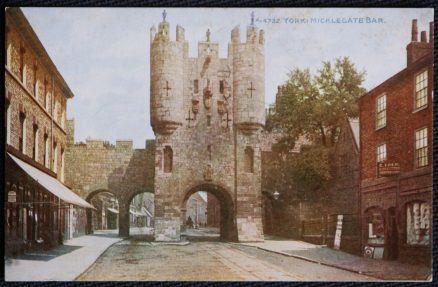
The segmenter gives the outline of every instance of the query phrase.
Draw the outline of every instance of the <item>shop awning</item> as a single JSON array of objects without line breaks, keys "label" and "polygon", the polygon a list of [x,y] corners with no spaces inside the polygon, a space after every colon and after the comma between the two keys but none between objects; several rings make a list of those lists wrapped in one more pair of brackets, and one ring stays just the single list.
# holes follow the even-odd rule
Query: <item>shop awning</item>
[{"label": "shop awning", "polygon": [[8,154],[21,169],[42,186],[54,195],[64,201],[71,204],[82,207],[95,209],[91,204],[87,202],[77,195],[71,190],[64,185],[55,178],[51,176],[28,164],[14,156],[9,153]]}]

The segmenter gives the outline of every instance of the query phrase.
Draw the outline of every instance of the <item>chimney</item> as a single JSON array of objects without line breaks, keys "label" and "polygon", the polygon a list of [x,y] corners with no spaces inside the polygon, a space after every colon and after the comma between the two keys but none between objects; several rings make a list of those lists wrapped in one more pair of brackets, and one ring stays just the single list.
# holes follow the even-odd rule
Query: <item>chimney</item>
[{"label": "chimney", "polygon": [[[428,55],[428,54],[432,55],[433,40],[433,36],[429,37],[429,42],[427,42],[427,36],[426,31],[422,31],[420,37],[421,42],[418,42],[418,32],[417,19],[412,20],[411,42],[406,46],[407,52],[407,65],[409,66],[416,61],[424,56]],[[433,35],[433,23],[430,23],[431,31],[429,32]]]},{"label": "chimney", "polygon": [[412,30],[411,34],[412,38],[411,37],[411,42],[417,42],[418,40],[418,32],[417,23],[417,19],[413,19],[412,22]]},{"label": "chimney", "polygon": [[421,34],[421,42],[427,42],[427,40],[426,31],[422,31]]}]

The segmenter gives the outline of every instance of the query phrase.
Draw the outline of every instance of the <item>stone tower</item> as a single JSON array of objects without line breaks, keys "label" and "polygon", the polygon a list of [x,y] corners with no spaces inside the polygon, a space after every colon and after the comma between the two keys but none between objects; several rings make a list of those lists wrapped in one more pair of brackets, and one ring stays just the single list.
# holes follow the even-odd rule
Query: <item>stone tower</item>
[{"label": "stone tower", "polygon": [[205,191],[214,195],[220,203],[221,217],[221,237],[226,240],[255,241],[263,240],[261,202],[261,164],[260,135],[265,120],[264,105],[264,32],[259,30],[254,26],[253,19],[247,28],[246,41],[241,42],[239,28],[232,29],[227,58],[219,58],[217,43],[211,41],[211,32],[207,30],[204,40],[198,43],[198,58],[188,57],[188,44],[184,38],[184,28],[176,26],[176,41],[171,40],[169,34],[169,25],[164,11],[162,20],[157,29],[151,27],[151,89],[150,94],[151,122],[156,138],[155,183],[155,240],[160,241],[173,241],[180,240],[180,233],[185,215],[185,205],[190,195],[198,191]]}]

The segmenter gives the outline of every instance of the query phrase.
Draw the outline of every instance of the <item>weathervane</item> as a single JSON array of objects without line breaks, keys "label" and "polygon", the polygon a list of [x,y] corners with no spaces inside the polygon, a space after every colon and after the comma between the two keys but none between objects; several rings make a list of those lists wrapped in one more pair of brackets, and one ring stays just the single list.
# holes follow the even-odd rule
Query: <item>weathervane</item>
[{"label": "weathervane", "polygon": [[251,24],[253,27],[254,23],[254,11],[252,11],[251,16]]},{"label": "weathervane", "polygon": [[164,9],[162,14],[163,18],[163,22],[165,22],[167,13],[166,14],[166,10]]}]

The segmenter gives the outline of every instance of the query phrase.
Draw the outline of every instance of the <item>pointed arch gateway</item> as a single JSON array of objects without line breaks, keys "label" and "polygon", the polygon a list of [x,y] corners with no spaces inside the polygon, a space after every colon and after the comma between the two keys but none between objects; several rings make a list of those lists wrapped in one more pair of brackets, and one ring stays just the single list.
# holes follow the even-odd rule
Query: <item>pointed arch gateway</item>
[{"label": "pointed arch gateway", "polygon": [[190,188],[185,192],[184,191],[184,196],[181,202],[181,210],[184,210],[187,202],[191,195],[197,192],[202,191],[206,192],[213,195],[219,203],[220,207],[220,239],[224,241],[238,241],[237,234],[237,228],[235,222],[235,216],[234,212],[235,208],[233,200],[231,195],[229,191],[224,187],[220,185],[213,183],[207,183],[203,182],[195,185]]}]

